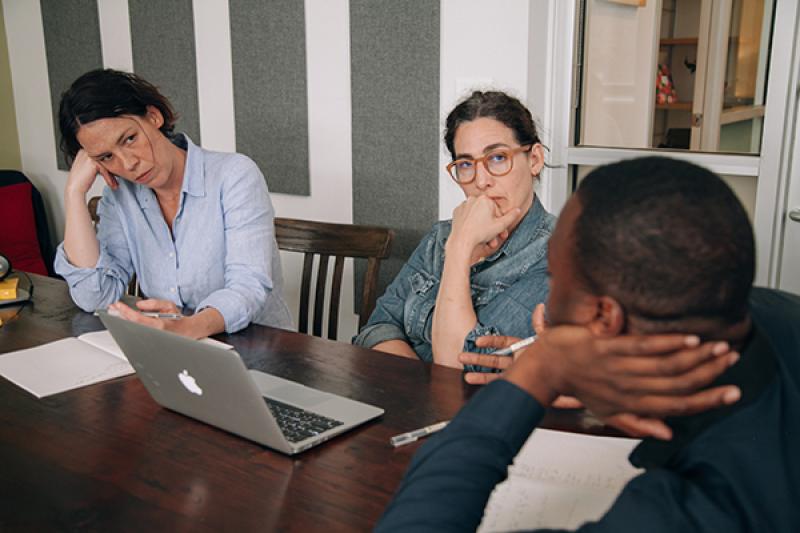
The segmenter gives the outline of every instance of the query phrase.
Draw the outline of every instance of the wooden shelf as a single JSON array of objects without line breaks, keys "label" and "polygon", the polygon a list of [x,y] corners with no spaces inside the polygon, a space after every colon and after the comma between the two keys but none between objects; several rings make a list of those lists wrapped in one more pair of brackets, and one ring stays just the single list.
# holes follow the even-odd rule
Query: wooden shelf
[{"label": "wooden shelf", "polygon": [[684,38],[664,38],[659,41],[660,46],[670,46],[683,45],[696,46],[698,43],[698,38],[694,37],[688,37]]},{"label": "wooden shelf", "polygon": [[742,105],[729,108],[724,108],[721,114],[720,121],[720,125],[722,125],[749,120],[759,117],[764,117],[765,109],[764,105]]},{"label": "wooden shelf", "polygon": [[679,102],[663,104],[656,104],[656,109],[671,110],[676,110],[691,111],[693,104],[690,100],[689,102]]}]

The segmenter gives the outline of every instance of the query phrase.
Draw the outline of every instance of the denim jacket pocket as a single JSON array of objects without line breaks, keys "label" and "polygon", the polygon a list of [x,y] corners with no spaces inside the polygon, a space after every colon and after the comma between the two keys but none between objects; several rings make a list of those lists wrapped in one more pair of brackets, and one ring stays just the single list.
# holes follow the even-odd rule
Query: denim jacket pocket
[{"label": "denim jacket pocket", "polygon": [[487,287],[473,284],[471,290],[473,305],[476,308],[487,304],[498,295],[504,292],[504,291],[511,286],[498,280]]},{"label": "denim jacket pocket", "polygon": [[431,324],[432,312],[435,304],[439,281],[437,278],[421,272],[416,272],[410,276],[409,281],[411,289],[405,303],[405,328],[408,336],[411,340],[431,342]]}]

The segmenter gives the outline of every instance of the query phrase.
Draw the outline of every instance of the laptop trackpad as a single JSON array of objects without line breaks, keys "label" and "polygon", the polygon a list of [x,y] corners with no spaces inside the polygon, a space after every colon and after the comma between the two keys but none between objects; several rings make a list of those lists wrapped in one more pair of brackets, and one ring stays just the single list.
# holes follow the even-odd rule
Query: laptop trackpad
[{"label": "laptop trackpad", "polygon": [[271,398],[305,408],[312,407],[330,399],[331,395],[300,385],[285,385],[279,387],[270,389],[266,395]]}]

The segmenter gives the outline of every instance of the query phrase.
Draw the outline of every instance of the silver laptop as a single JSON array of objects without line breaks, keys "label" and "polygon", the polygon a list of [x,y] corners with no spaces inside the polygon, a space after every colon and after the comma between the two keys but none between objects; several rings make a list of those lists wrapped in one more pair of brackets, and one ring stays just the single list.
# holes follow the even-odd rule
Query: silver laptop
[{"label": "silver laptop", "polygon": [[102,312],[98,315],[134,368],[139,378],[155,401],[165,407],[287,454],[299,453],[384,413],[383,409],[311,388],[298,383],[246,368],[236,352],[138,324]]}]

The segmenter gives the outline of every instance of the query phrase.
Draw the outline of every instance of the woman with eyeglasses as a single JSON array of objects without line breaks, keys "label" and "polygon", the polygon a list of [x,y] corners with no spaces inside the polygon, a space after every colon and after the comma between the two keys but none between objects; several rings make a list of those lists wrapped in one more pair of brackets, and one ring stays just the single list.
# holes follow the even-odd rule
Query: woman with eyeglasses
[{"label": "woman with eyeglasses", "polygon": [[[127,319],[194,338],[242,329],[252,322],[291,329],[291,316],[282,295],[282,277],[273,224],[273,210],[263,175],[252,160],[240,154],[214,152],[198,147],[185,134],[173,132],[176,116],[170,103],[152,84],[133,74],[108,69],[88,72],[76,80],[61,98],[59,114],[62,150],[71,165],[64,192],[66,222],[64,241],[58,248],[55,269],[68,283],[73,301],[86,311],[109,307]],[[99,176],[107,183],[98,207],[99,221],[96,234],[87,206],[86,195]],[[137,303],[137,310],[118,302],[135,272],[142,290],[150,299]]]},{"label": "woman with eyeglasses", "polygon": [[547,243],[556,219],[546,211],[536,197],[534,185],[544,165],[544,152],[531,113],[519,100],[501,92],[475,92],[455,107],[447,117],[444,141],[454,160],[446,166],[448,172],[467,198],[454,210],[452,220],[437,223],[419,245],[401,271],[379,300],[367,324],[353,340],[356,344],[395,354],[460,368],[458,354],[463,351],[486,351],[475,347],[474,340],[483,335],[506,335],[523,338],[534,335],[530,317],[537,304],[545,301],[548,290],[546,263]]}]

